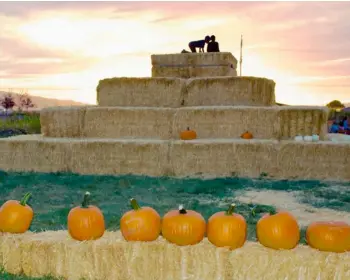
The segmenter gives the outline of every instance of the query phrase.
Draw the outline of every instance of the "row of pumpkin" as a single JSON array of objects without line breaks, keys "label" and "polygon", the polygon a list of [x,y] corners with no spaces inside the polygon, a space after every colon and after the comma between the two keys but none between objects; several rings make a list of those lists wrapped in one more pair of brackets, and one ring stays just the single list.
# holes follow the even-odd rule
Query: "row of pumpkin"
[{"label": "row of pumpkin", "polygon": [[[200,213],[192,210],[187,210],[182,206],[165,214],[162,219],[156,210],[150,207],[140,207],[135,199],[130,199],[131,209],[122,216],[120,222],[120,229],[125,241],[141,241],[146,242],[155,241],[161,235],[169,242],[181,246],[198,244],[206,236],[211,243],[218,247],[225,247],[233,250],[241,247],[245,244],[247,237],[247,222],[243,216],[235,212],[235,204],[230,205],[227,211],[215,213],[206,221]],[[269,248],[290,250],[296,247],[300,240],[300,231],[298,223],[294,216],[286,211],[263,214],[256,225],[257,240],[264,246]],[[105,220],[102,211],[96,206],[90,204],[90,193],[86,191],[82,204],[70,210],[67,221],[68,232],[72,238],[79,241],[100,239],[105,231]],[[350,225],[342,222],[314,222],[309,225],[306,232],[306,239],[309,246],[322,251],[341,253],[350,251]],[[32,194],[26,193],[21,201],[11,200],[4,203],[0,209],[0,231],[17,234],[27,232],[32,222],[34,214],[32,208],[26,203]]]}]

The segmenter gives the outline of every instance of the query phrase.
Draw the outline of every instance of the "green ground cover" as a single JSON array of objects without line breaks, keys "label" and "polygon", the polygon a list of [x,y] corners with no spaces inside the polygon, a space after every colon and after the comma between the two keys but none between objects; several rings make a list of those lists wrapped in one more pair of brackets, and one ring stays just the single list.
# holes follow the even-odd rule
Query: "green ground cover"
[{"label": "green ground cover", "polygon": [[[341,211],[350,212],[350,183],[340,183],[316,181],[280,181],[264,179],[232,178],[221,178],[206,180],[194,179],[154,178],[143,176],[98,176],[61,173],[48,174],[40,173],[9,173],[0,171],[0,188],[1,194],[0,205],[9,199],[20,199],[25,192],[31,192],[33,196],[29,203],[35,211],[35,216],[31,228],[34,231],[66,229],[66,221],[69,210],[80,203],[83,195],[88,190],[92,196],[92,203],[100,207],[105,216],[107,230],[119,230],[119,221],[123,213],[129,209],[128,200],[132,197],[136,198],[141,205],[147,205],[153,207],[162,215],[172,209],[177,208],[179,204],[184,204],[186,208],[198,211],[207,219],[215,212],[224,210],[231,203],[237,203],[237,211],[247,219],[248,225],[248,240],[255,240],[255,226],[260,215],[253,217],[250,209],[255,205],[248,203],[241,203],[237,201],[236,197],[250,191],[279,191],[288,192],[293,196],[297,193],[296,199],[301,203],[318,208],[326,208]],[[25,280],[34,279],[21,276],[12,276],[0,271],[0,279],[8,279]],[[257,213],[264,212],[274,208],[274,206],[262,203],[257,205]],[[302,231],[301,243],[305,243],[304,237],[305,227]],[[53,278],[40,278],[40,280],[47,280]]]},{"label": "green ground cover", "polygon": [[14,114],[5,118],[4,117],[0,118],[0,131],[2,130],[6,130],[10,129],[13,130],[20,129],[24,130],[27,134],[40,134],[41,130],[40,119],[40,115],[37,113],[24,113],[21,117],[17,114]]}]

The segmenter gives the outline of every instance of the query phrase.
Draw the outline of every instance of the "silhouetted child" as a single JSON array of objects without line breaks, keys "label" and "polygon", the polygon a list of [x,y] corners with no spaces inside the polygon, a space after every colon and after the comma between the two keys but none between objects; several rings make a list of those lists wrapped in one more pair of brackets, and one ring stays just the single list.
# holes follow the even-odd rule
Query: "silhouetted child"
[{"label": "silhouetted child", "polygon": [[189,43],[189,47],[192,53],[196,53],[196,48],[199,48],[199,52],[204,52],[204,47],[206,43],[209,43],[210,39],[209,35],[208,37],[207,35],[204,40],[193,41]]},{"label": "silhouetted child", "polygon": [[211,41],[208,43],[207,48],[207,52],[220,52],[219,47],[219,43],[215,41],[216,39],[216,38],[213,34],[210,38]]}]

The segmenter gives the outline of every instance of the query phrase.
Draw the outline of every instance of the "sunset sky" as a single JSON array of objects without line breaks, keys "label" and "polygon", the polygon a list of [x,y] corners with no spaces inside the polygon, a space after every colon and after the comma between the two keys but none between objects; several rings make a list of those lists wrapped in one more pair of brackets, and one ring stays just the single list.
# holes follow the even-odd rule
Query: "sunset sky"
[{"label": "sunset sky", "polygon": [[230,51],[239,60],[240,34],[244,35],[243,75],[266,77],[276,80],[276,101],[289,104],[323,105],[334,99],[350,103],[350,2],[92,2],[0,2],[0,91],[27,89],[30,94],[53,98],[74,100],[94,104],[96,100],[96,87],[99,79],[110,77],[146,77],[151,75],[151,66],[150,55],[156,53],[177,53],[188,46],[189,41],[202,39],[206,35],[215,34],[220,44],[221,51]]}]

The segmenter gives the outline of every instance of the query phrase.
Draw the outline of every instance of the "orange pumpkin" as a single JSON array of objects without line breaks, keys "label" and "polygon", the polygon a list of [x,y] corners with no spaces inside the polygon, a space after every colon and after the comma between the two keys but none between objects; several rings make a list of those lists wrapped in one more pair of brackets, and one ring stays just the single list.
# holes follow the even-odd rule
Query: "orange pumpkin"
[{"label": "orange pumpkin", "polygon": [[350,251],[350,225],[342,222],[314,222],[309,225],[306,232],[306,239],[309,246],[318,250],[323,251],[340,253]]},{"label": "orange pumpkin", "polygon": [[180,138],[183,140],[192,140],[197,138],[197,135],[195,131],[194,130],[190,130],[189,126],[187,129],[187,130],[181,132],[180,134]]},{"label": "orange pumpkin", "polygon": [[300,239],[300,230],[297,221],[294,216],[287,212],[283,211],[277,213],[272,213],[264,215],[258,222],[256,227],[257,239],[263,246],[274,249],[292,249],[296,247]]},{"label": "orange pumpkin", "polygon": [[172,210],[165,214],[163,218],[162,225],[162,234],[165,239],[170,242],[180,246],[193,245],[201,242],[205,235],[206,229],[206,224],[205,220],[201,214],[195,211],[191,210],[185,210],[181,204],[178,210]]},{"label": "orange pumpkin", "polygon": [[103,214],[99,208],[93,205],[89,205],[90,199],[90,193],[86,192],[81,206],[78,206],[71,209],[68,215],[68,231],[72,238],[80,241],[89,240],[94,240],[98,239],[104,235],[105,229],[105,223]]},{"label": "orange pumpkin", "polygon": [[253,137],[252,133],[251,133],[247,131],[241,135],[241,138],[246,139],[252,139]]},{"label": "orange pumpkin", "polygon": [[14,200],[10,200],[6,202],[1,206],[0,211],[0,232],[17,233],[25,233],[29,228],[32,222],[34,214],[32,209],[27,203],[31,196],[31,193],[26,193],[23,197],[21,201]]},{"label": "orange pumpkin", "polygon": [[122,217],[120,221],[120,226],[121,232],[126,241],[154,241],[159,237],[161,229],[161,218],[157,211],[150,207],[140,207],[135,199],[131,199],[130,202],[133,209],[125,213]]},{"label": "orange pumpkin", "polygon": [[246,240],[247,234],[247,224],[245,218],[239,214],[234,213],[235,204],[232,204],[227,211],[224,211],[216,213],[209,218],[207,226],[207,236],[209,241],[214,245],[218,247],[228,247],[232,250],[243,246]]}]

